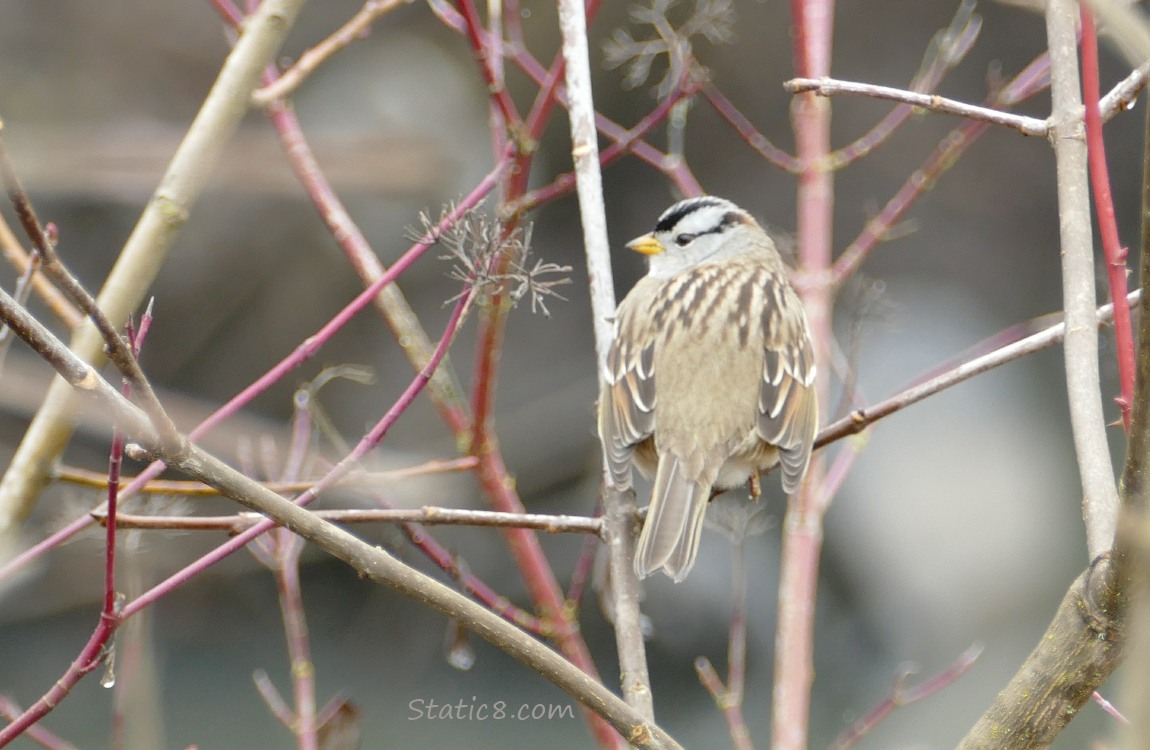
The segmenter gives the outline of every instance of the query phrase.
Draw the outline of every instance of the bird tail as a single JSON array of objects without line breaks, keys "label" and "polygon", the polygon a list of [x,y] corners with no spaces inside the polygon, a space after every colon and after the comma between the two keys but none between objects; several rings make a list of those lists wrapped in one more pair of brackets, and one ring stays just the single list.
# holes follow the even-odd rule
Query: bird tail
[{"label": "bird tail", "polygon": [[710,487],[684,477],[678,460],[670,455],[659,459],[649,508],[636,549],[635,572],[641,579],[661,569],[676,582],[682,581],[687,575],[695,561],[705,513],[710,496]]}]

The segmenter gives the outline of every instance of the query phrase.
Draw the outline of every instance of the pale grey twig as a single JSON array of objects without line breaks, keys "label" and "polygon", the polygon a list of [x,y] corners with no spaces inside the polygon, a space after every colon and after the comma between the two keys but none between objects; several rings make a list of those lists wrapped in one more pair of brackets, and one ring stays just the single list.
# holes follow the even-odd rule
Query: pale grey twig
[{"label": "pale grey twig", "polygon": [[1045,14],[1051,62],[1052,92],[1051,136],[1056,164],[1066,336],[1063,346],[1072,429],[1083,494],[1082,501],[1088,551],[1091,560],[1112,547],[1120,503],[1107,440],[1099,373],[1098,332],[1095,323],[1095,274],[1087,163],[1087,147],[1083,135],[1082,106],[1077,50],[1078,4],[1072,0],[1050,0]]},{"label": "pale grey twig", "polygon": [[941,113],[954,115],[1010,127],[1030,136],[1045,136],[1049,129],[1047,121],[962,102],[933,94],[922,93],[873,84],[845,81],[823,77],[814,79],[797,78],[784,82],[784,89],[793,94],[812,91],[821,96],[844,94],[858,95],[904,103]]},{"label": "pale grey twig", "polygon": [[[607,352],[612,341],[615,304],[595,120],[584,5],[582,0],[559,0],[559,10],[573,157],[590,284],[598,369],[600,385],[605,382]],[[614,622],[623,693],[629,705],[649,720],[653,720],[654,712],[642,632],[638,582],[633,568],[634,493],[612,486],[605,468],[602,473],[604,516],[615,618]]]},{"label": "pale grey twig", "polygon": [[[1051,119],[1039,119],[963,102],[932,94],[866,83],[822,77],[818,78],[794,78],[783,83],[784,89],[793,94],[814,91],[821,96],[856,95],[899,102],[943,114],[949,114],[1012,128],[1028,136],[1049,137],[1051,130]],[[1145,88],[1150,70],[1150,63],[1144,63],[1129,74],[1098,102],[1103,119],[1108,120],[1129,108],[1140,91]],[[1080,105],[1077,116],[1081,119],[1082,109]]]}]

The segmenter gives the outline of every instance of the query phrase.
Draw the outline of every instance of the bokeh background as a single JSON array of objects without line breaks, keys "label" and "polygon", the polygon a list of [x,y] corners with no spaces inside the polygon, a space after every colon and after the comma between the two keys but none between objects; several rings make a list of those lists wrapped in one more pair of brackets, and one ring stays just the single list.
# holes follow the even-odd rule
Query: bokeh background
[{"label": "bokeh background", "polygon": [[[971,672],[931,700],[896,711],[861,746],[923,748],[953,746],[1021,662],[1086,559],[1060,354],[1056,349],[1004,367],[881,422],[828,516],[818,606],[812,747],[824,746],[880,700],[908,661],[930,676],[976,641],[986,650]],[[209,2],[6,0],[0,4],[0,115],[15,162],[43,218],[59,226],[61,253],[87,284],[98,288],[230,47]],[[836,333],[866,397],[875,401],[1007,326],[1060,308],[1057,220],[1051,149],[1045,141],[993,129],[917,204],[895,238],[880,247],[839,301]],[[245,122],[154,286],[156,317],[143,362],[185,428],[239,390],[316,329],[362,288],[285,165],[271,126],[255,111]],[[387,17],[304,84],[294,101],[322,164],[385,264],[407,248],[407,229],[470,189],[492,164],[485,90],[466,42],[441,24],[422,2],[412,2]],[[361,581],[340,564],[312,554],[303,581],[321,700],[340,691],[362,710],[364,747],[587,747],[589,738],[579,718],[522,722],[417,720],[410,702],[573,705],[572,700],[480,640],[470,672],[455,671],[444,658],[445,622],[390,591]],[[148,728],[138,747],[282,748],[291,741],[251,685],[252,670],[265,669],[286,692],[288,671],[273,579],[250,558],[239,554],[160,603],[151,613],[151,674],[132,707]],[[531,511],[587,514],[593,511],[598,459],[593,420],[594,354],[575,198],[569,195],[535,212],[534,248],[543,259],[574,266],[573,281],[548,319],[521,309],[512,316],[503,361],[496,423],[506,460]],[[726,728],[692,668],[698,654],[724,669],[731,549],[722,536],[708,531],[693,576],[676,587],[660,577],[648,582],[644,608],[654,627],[649,652],[658,717],[687,747],[726,747]],[[70,543],[0,589],[0,692],[29,705],[61,674],[89,634],[98,613],[100,542],[95,536]],[[410,379],[410,368],[381,320],[368,310],[313,359],[207,442],[231,461],[284,438],[294,389],[329,367],[354,363],[374,370],[374,385],[337,381],[322,391],[322,404],[342,434],[352,439],[384,412]],[[792,75],[787,4],[736,1],[737,37],[732,45],[700,44],[696,52],[718,86],[773,140],[790,148],[789,98],[780,85]],[[898,86],[909,83],[934,32],[948,24],[958,2],[845,0],[837,5],[833,72],[841,78]],[[760,218],[786,247],[794,223],[795,181],[759,160],[704,103],[688,116],[685,155],[706,191],[732,198]],[[878,150],[836,176],[835,247],[844,247],[958,121],[925,113],[912,119]],[[1010,77],[1045,48],[1042,16],[1011,6],[981,3],[982,37],[939,92],[957,99],[980,102],[995,76]],[[777,524],[748,544],[751,573],[748,720],[758,744],[767,744],[779,536]],[[603,173],[613,246],[646,231],[675,196],[658,172],[626,159]],[[0,376],[0,465],[7,464],[49,380],[49,369],[18,344]],[[602,40],[628,22],[628,3],[607,3],[591,28],[597,107],[627,127],[656,104],[648,88],[624,90],[621,72],[602,66]],[[1143,116],[1136,109],[1106,127],[1122,240],[1136,244]],[[381,468],[455,454],[454,442],[425,400],[403,417],[375,459]],[[107,745],[113,694],[90,677],[44,723],[80,748]],[[497,531],[445,529],[436,532],[480,575],[518,602],[527,601]],[[221,540],[213,535],[127,534],[131,574],[152,582]],[[430,254],[403,276],[401,285],[433,337],[442,330],[454,284]],[[0,555],[9,556],[99,500],[91,490],[51,487],[18,538],[5,539]],[[483,507],[474,485],[459,477],[384,488],[396,504]],[[295,57],[359,9],[352,0],[327,0],[307,6],[283,53]],[[856,98],[834,99],[834,144],[843,145],[869,129],[890,105]],[[559,44],[552,2],[523,2],[523,25],[532,52],[547,62]],[[557,118],[542,147],[533,182],[542,185],[571,166],[564,116]],[[617,675],[612,632],[590,600],[580,616],[603,676]],[[1110,719],[1088,704],[1056,747],[1079,747],[1109,733]],[[82,428],[65,457],[68,464],[100,469],[108,450],[99,430]],[[569,575],[583,540],[550,535],[543,540],[561,578]],[[428,565],[389,529],[357,530],[426,569]],[[641,258],[618,254],[615,269],[619,296],[643,273]],[[472,324],[453,348],[453,362],[467,383],[475,338]],[[1104,91],[1127,72],[1119,55],[1104,45]],[[1112,343],[1103,336],[1104,390],[1116,394]],[[784,502],[773,479],[765,501],[777,522]],[[512,73],[512,94],[525,103],[535,89]],[[1041,118],[1050,104],[1044,94],[1019,109]],[[1125,450],[1120,429],[1110,430],[1116,458]]]}]

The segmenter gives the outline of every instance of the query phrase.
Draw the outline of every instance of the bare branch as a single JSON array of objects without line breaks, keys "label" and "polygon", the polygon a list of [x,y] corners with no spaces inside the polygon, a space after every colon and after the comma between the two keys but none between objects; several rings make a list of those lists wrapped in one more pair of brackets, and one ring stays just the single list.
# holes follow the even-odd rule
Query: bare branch
[{"label": "bare branch", "polygon": [[[169,466],[218,489],[241,504],[287,528],[345,562],[365,578],[389,586],[464,624],[467,628],[531,667],[608,721],[631,744],[644,748],[679,748],[679,744],[647,718],[643,717],[594,679],[561,656],[496,615],[439,582],[407,566],[388,553],[315,516],[310,511],[274,493],[185,440],[181,454],[162,456]],[[0,289],[0,312],[16,333],[51,362],[58,372],[83,392],[88,393],[115,415],[116,422],[151,450],[160,450],[161,444],[147,417],[15,304],[7,293]],[[27,725],[16,722],[0,730],[0,744],[23,731]]]},{"label": "bare branch", "polygon": [[1122,598],[1116,595],[1114,567],[1110,554],[1097,558],[1072,584],[1038,644],[994,702],[957,746],[959,750],[1017,750],[1048,747],[1098,687],[1119,664],[1122,654],[1123,634],[1113,605]]},{"label": "bare branch", "polygon": [[341,50],[367,34],[375,21],[401,5],[407,4],[411,0],[367,0],[360,11],[335,32],[320,43],[304,52],[297,61],[274,81],[254,91],[252,95],[252,103],[257,106],[263,106],[290,95],[321,65]]},{"label": "bare branch", "polygon": [[832,96],[838,94],[851,94],[905,103],[938,113],[949,114],[1013,128],[1028,136],[1046,136],[1049,128],[1045,120],[1004,112],[986,107],[969,104],[933,94],[928,94],[872,84],[837,80],[829,78],[808,79],[796,78],[783,83],[784,88],[792,94],[811,91],[821,96]]},{"label": "bare branch", "polygon": [[[583,0],[560,0],[559,9],[574,165],[590,283],[599,383],[605,382],[607,352],[613,338],[612,324],[615,302],[599,158],[584,8]],[[605,466],[602,473],[605,490],[603,499],[614,610],[614,620],[623,694],[629,705],[649,720],[653,720],[654,712],[640,619],[638,584],[632,562],[633,548],[634,494],[610,486]]]},{"label": "bare branch", "polygon": [[[912,386],[889,398],[868,407],[857,409],[842,419],[824,427],[816,438],[815,447],[821,447],[847,436],[858,433],[876,421],[939,392],[989,370],[1063,341],[1066,328],[1065,323],[1060,322],[1044,330],[961,364],[922,383]],[[1095,325],[1104,325],[1113,319],[1113,306],[1108,304],[1095,310]],[[1127,299],[1133,305],[1143,300],[1142,290],[1136,290],[1129,294]]]},{"label": "bare branch", "polygon": [[912,688],[906,687],[906,681],[914,671],[911,667],[903,667],[895,679],[889,694],[872,710],[849,727],[829,746],[828,750],[849,750],[894,710],[928,698],[940,690],[952,684],[970,669],[981,654],[983,649],[981,645],[975,644],[962,653],[949,667],[933,677]]},{"label": "bare branch", "polygon": [[[248,108],[248,100],[264,67],[273,60],[305,0],[267,0],[245,25],[244,31],[226,61],[216,81],[108,277],[97,301],[109,320],[124,320],[139,306],[228,141]],[[71,390],[65,383],[53,382],[42,406],[28,430],[0,484],[0,533],[28,513],[71,434]],[[77,330],[72,349],[85,361],[94,362],[102,358],[103,340],[94,327],[86,325]]]},{"label": "bare branch", "polygon": [[[432,506],[424,506],[418,509],[334,509],[314,511],[317,516],[332,523],[345,524],[384,523],[418,523],[426,525],[458,525],[500,528],[527,528],[552,533],[576,533],[598,535],[603,533],[602,519],[576,516],[526,513],[522,514]],[[208,530],[238,533],[250,527],[261,518],[253,513],[224,516],[181,516],[129,514],[119,513],[116,522],[117,527],[123,529],[167,530]],[[101,509],[90,514],[101,524],[107,524],[107,514]]]},{"label": "bare branch", "polygon": [[1099,376],[1098,335],[1095,323],[1095,280],[1092,230],[1087,177],[1087,151],[1082,130],[1082,103],[1078,70],[1077,30],[1078,14],[1077,4],[1071,0],[1051,0],[1046,11],[1052,78],[1052,135],[1057,171],[1064,307],[1067,327],[1064,342],[1064,356],[1072,428],[1082,488],[1088,550],[1091,560],[1110,548],[1114,540],[1119,502],[1108,445]]},{"label": "bare branch", "polygon": [[[970,104],[932,94],[866,83],[822,77],[817,79],[797,78],[783,82],[784,89],[793,94],[812,91],[821,96],[831,96],[843,94],[864,96],[903,103],[941,114],[950,114],[973,120],[1012,128],[1028,136],[1049,137],[1051,129],[1050,120],[1023,116],[989,107]],[[1150,62],[1134,70],[1098,102],[1104,122],[1131,107],[1139,92],[1146,86],[1150,68]]]}]

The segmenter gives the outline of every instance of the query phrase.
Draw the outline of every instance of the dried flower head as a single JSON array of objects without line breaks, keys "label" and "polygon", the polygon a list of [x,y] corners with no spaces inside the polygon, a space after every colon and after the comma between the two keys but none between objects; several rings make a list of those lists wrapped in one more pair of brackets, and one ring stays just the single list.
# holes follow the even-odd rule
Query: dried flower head
[{"label": "dried flower head", "polygon": [[[427,212],[421,212],[420,219],[424,231],[414,235],[416,239],[429,237],[446,251],[440,258],[452,262],[449,277],[468,285],[477,295],[505,295],[515,304],[525,297],[530,297],[532,313],[538,311],[550,317],[545,298],[550,297],[566,301],[554,288],[571,282],[571,266],[563,266],[533,258],[530,249],[531,227],[509,229],[501,222],[476,209],[465,213],[445,231],[440,232],[435,229],[443,218],[454,211],[454,207],[447,206],[438,221],[433,221]],[[462,292],[447,300],[448,305],[460,298]]]},{"label": "dried flower head", "polygon": [[609,69],[626,66],[624,86],[629,89],[643,85],[650,76],[653,63],[664,54],[667,59],[667,71],[656,87],[656,96],[664,98],[689,77],[702,77],[705,71],[695,60],[692,38],[700,35],[713,43],[731,43],[734,38],[734,0],[695,0],[693,13],[677,28],[667,16],[677,0],[652,0],[650,7],[634,6],[630,12],[633,22],[653,27],[656,37],[637,41],[627,29],[617,29],[604,45],[605,63]]}]

